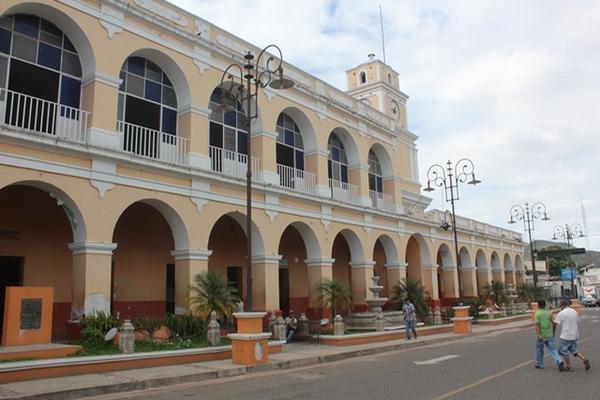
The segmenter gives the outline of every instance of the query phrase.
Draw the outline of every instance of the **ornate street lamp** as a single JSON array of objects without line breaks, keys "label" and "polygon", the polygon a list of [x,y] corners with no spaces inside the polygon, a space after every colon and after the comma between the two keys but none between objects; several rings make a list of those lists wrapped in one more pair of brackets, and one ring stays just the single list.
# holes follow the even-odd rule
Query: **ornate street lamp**
[{"label": "ornate street lamp", "polygon": [[[462,270],[461,262],[458,250],[458,245],[455,210],[455,201],[459,199],[459,183],[465,183],[475,185],[482,182],[476,178],[474,172],[474,164],[469,158],[463,158],[456,163],[453,168],[451,161],[447,161],[445,169],[441,164],[435,164],[430,167],[427,173],[427,187],[423,190],[430,193],[436,189],[431,184],[440,187],[444,187],[444,191],[446,202],[451,202],[452,220],[452,226],[456,259],[458,277],[459,295],[461,299],[464,297],[461,274]],[[450,228],[447,224],[442,227],[446,230]]]},{"label": "ornate street lamp", "polygon": [[562,239],[566,239],[569,255],[569,264],[571,275],[571,298],[575,298],[575,284],[574,267],[574,263],[572,259],[571,248],[572,240],[575,238],[579,238],[584,237],[583,231],[580,225],[576,223],[570,225],[565,223],[564,227],[560,225],[556,225],[553,229],[554,234],[552,240]]},{"label": "ornate street lamp", "polygon": [[537,276],[535,262],[535,251],[531,233],[535,228],[534,223],[535,219],[540,219],[543,221],[547,221],[550,219],[547,215],[546,206],[540,202],[536,202],[531,206],[526,202],[524,207],[520,205],[515,205],[511,207],[509,224],[514,224],[518,220],[522,220],[524,224],[524,229],[528,234],[530,246],[534,287],[537,287]]},{"label": "ornate street lamp", "polygon": [[[234,111],[237,103],[245,104],[245,122],[247,134],[247,161],[246,184],[246,225],[247,247],[247,311],[253,311],[253,302],[252,245],[252,218],[251,214],[252,206],[251,193],[252,177],[251,160],[252,156],[251,147],[251,122],[258,117],[258,91],[268,86],[274,89],[288,89],[294,87],[294,81],[283,77],[282,52],[278,46],[271,44],[263,49],[256,58],[249,50],[245,55],[243,64],[233,63],[226,68],[221,79],[221,87],[223,94],[222,103],[212,109],[216,111]],[[266,51],[270,49],[279,54],[277,58]],[[268,57],[265,62],[264,57]],[[264,61],[264,66],[260,64]]]}]

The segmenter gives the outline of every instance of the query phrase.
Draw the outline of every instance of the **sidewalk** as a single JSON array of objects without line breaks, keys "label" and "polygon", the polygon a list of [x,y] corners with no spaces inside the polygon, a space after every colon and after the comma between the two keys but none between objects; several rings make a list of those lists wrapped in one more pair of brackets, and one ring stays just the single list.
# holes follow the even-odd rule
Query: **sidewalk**
[{"label": "sidewalk", "polygon": [[229,360],[212,361],[171,366],[120,371],[18,382],[0,385],[0,400],[17,399],[27,400],[58,399],[75,399],[112,393],[140,390],[149,388],[237,376],[263,371],[288,369],[331,362],[339,360],[385,352],[407,349],[439,343],[461,340],[466,338],[530,326],[532,321],[519,321],[505,325],[484,327],[473,325],[473,335],[466,336],[447,333],[428,336],[411,341],[399,340],[342,347],[300,343],[286,344],[282,353],[270,355],[270,361],[267,365],[248,367],[235,365]]}]

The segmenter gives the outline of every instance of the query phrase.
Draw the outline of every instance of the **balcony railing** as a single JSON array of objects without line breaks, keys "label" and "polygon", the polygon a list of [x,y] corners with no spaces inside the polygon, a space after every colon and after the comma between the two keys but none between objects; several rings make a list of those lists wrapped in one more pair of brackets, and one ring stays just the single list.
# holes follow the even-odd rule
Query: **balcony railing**
[{"label": "balcony railing", "polygon": [[[224,175],[240,179],[245,179],[246,176],[248,156],[245,154],[239,153],[213,146],[209,146],[209,154],[211,161],[211,169]],[[259,174],[260,170],[260,159],[256,157],[251,157],[251,163],[252,179],[255,181],[261,181]]]},{"label": "balcony railing", "polygon": [[85,111],[53,102],[5,89],[0,89],[0,125],[18,128],[25,132],[42,136],[52,136],[62,138],[66,140],[84,143],[87,142],[87,124],[90,113]]},{"label": "balcony railing", "polygon": [[372,203],[375,208],[386,211],[393,212],[394,210],[394,205],[393,200],[391,196],[387,194],[371,190],[369,192]]},{"label": "balcony railing", "polygon": [[117,121],[117,129],[120,135],[121,145],[121,149],[126,152],[147,158],[158,159],[173,164],[184,165],[188,165],[188,156],[187,152],[188,144],[188,139],[167,133],[128,123],[121,121]]},{"label": "balcony railing", "polygon": [[316,184],[317,182],[315,174],[294,168],[279,164],[277,164],[277,171],[280,181],[280,185],[297,191],[309,194],[315,194],[316,190]]},{"label": "balcony railing", "polygon": [[342,201],[344,202],[358,204],[359,202],[359,187],[345,182],[338,181],[333,179],[329,179],[329,186],[331,191],[331,195],[333,199]]}]

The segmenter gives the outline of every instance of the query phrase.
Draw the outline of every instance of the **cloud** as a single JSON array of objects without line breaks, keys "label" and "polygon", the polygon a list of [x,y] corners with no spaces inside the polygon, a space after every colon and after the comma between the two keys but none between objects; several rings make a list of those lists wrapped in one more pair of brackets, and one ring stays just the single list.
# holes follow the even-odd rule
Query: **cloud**
[{"label": "cloud", "polygon": [[[421,2],[386,0],[383,4],[387,63],[400,73],[400,88],[409,94],[409,128],[418,134],[421,181],[425,182],[427,166],[470,156],[483,183],[475,188],[463,187],[457,209],[460,214],[516,230],[522,227],[506,225],[510,207],[516,203],[544,201],[552,221],[536,224],[535,238],[550,239],[554,224],[583,223],[579,199],[581,193],[587,214],[588,239],[579,239],[575,244],[600,249],[600,187],[597,183],[600,170],[600,115],[598,111],[600,87],[600,36],[596,33],[600,22],[600,3],[584,1],[536,0],[528,2],[509,0],[500,2],[491,0],[473,1]],[[252,43],[262,47],[275,41],[282,49],[286,60],[345,91],[345,70],[365,61],[367,54],[373,52],[382,59],[378,6],[372,2],[307,0],[302,2],[210,0],[174,0],[177,4]],[[438,192],[434,192],[434,206],[442,207]]]}]

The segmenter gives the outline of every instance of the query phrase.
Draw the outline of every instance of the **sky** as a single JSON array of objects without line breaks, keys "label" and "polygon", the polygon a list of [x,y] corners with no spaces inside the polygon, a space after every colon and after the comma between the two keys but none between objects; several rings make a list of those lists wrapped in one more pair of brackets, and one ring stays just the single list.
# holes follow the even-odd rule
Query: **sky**
[{"label": "sky", "polygon": [[[425,188],[427,180],[426,173],[431,164],[470,158],[474,162],[476,174],[483,183],[474,187],[466,185],[460,187],[460,199],[455,206],[458,214],[523,233],[523,223],[508,225],[509,211],[514,204],[544,202],[551,221],[535,221],[534,239],[551,240],[555,225],[580,224],[587,236],[574,241],[575,246],[600,250],[600,34],[600,1],[513,0],[429,1],[397,0],[366,1],[170,0],[176,4],[258,47],[274,43],[281,47],[286,61],[342,90],[346,90],[345,71],[365,61],[370,52],[383,59],[378,5],[383,7],[386,60],[399,74],[401,90],[408,95],[408,129],[418,135],[420,179]],[[442,209],[447,206],[438,190],[429,194],[433,199],[431,207]],[[582,203],[587,217],[584,226]]]}]

